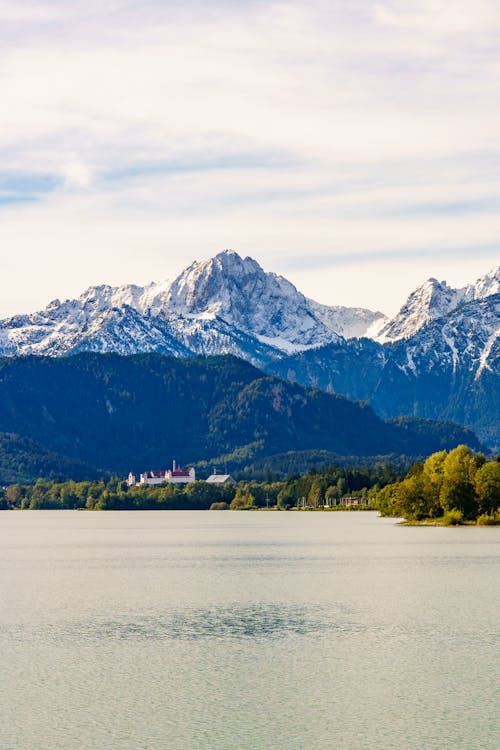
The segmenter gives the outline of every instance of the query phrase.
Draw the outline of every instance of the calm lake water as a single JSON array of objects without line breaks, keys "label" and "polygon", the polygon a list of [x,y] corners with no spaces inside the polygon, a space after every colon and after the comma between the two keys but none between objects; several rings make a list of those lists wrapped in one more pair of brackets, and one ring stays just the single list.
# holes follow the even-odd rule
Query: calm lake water
[{"label": "calm lake water", "polygon": [[499,750],[499,716],[500,528],[405,528],[369,513],[107,512],[33,511],[0,513],[0,750],[373,750]]}]

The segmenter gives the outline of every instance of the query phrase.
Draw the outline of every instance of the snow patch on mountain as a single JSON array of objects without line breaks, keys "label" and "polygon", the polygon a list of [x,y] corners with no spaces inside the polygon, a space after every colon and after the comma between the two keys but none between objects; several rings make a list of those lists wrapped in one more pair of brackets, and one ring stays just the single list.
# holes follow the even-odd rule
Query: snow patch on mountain
[{"label": "snow patch on mountain", "polygon": [[459,356],[455,342],[453,337],[447,335],[444,327],[443,330],[443,338],[446,343],[450,349],[452,354],[453,370],[453,374],[456,374],[457,367],[459,360]]},{"label": "snow patch on mountain", "polygon": [[483,371],[487,369],[491,372],[495,372],[494,368],[490,362],[490,356],[500,337],[500,326],[489,336],[485,343],[479,358],[479,366],[475,375],[475,380],[479,379]]}]

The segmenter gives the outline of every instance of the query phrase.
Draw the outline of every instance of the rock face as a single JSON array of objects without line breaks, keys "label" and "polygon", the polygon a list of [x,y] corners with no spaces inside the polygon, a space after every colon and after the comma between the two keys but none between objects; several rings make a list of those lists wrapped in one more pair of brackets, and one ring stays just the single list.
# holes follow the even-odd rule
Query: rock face
[{"label": "rock face", "polygon": [[500,445],[498,430],[499,316],[500,266],[463,289],[454,289],[432,277],[415,290],[393,320],[366,309],[323,305],[307,298],[282,276],[265,272],[255,260],[227,250],[204,262],[195,262],[174,279],[144,286],[92,286],[77,299],[64,301],[55,300],[42,311],[0,321],[0,355],[9,356],[36,354],[56,357],[87,351],[123,354],[158,352],[179,356],[232,354],[289,379],[369,402],[385,418],[402,415],[452,419],[472,428],[493,446]]}]

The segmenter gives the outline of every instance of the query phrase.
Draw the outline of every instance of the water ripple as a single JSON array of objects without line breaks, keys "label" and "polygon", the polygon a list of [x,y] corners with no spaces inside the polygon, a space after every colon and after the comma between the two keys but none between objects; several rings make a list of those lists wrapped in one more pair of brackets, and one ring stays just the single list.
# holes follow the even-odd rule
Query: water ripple
[{"label": "water ripple", "polygon": [[23,625],[10,630],[10,636],[17,640],[31,639],[63,642],[68,639],[79,642],[100,640],[128,641],[165,640],[189,640],[214,639],[221,640],[264,639],[314,635],[351,634],[359,632],[363,627],[346,619],[345,614],[339,611],[333,622],[331,609],[328,613],[319,607],[303,607],[278,604],[254,604],[250,605],[216,606],[171,610],[161,615],[136,614],[108,619],[94,618],[86,621],[41,625],[31,629]]}]

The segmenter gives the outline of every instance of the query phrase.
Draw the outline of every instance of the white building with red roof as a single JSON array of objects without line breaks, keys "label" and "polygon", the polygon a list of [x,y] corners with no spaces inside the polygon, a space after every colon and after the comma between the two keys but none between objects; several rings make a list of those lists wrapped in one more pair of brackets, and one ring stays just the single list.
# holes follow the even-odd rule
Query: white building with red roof
[{"label": "white building with red roof", "polygon": [[128,486],[145,485],[156,485],[164,483],[179,484],[185,484],[195,482],[196,478],[195,470],[192,466],[185,470],[176,466],[176,462],[174,461],[171,469],[155,471],[153,470],[141,473],[137,483],[136,476],[131,472],[126,480]]}]

